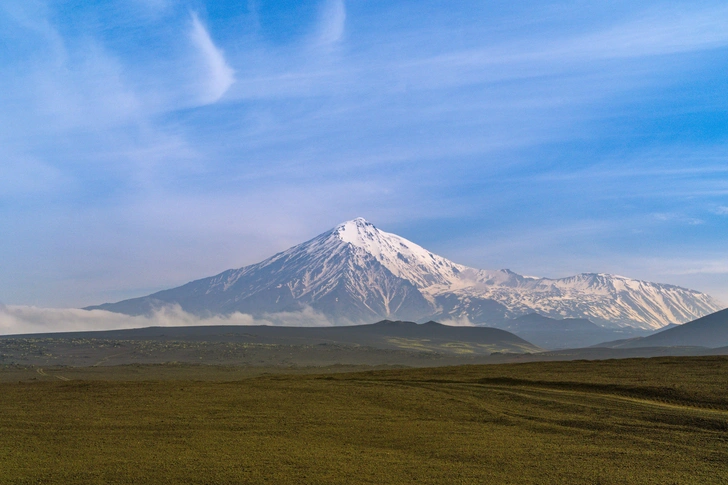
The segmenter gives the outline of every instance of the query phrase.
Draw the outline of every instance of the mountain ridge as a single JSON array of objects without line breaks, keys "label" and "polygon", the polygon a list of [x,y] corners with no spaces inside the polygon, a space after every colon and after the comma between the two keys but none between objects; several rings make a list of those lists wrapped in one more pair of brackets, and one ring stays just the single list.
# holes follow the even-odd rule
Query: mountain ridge
[{"label": "mountain ridge", "polygon": [[708,295],[673,285],[657,284],[604,273],[585,273],[561,279],[540,278],[520,275],[509,270],[480,270],[455,263],[397,235],[382,231],[363,218],[356,218],[258,263],[197,280],[178,287],[138,298],[88,307],[136,315],[150,312],[163,305],[178,304],[183,310],[197,315],[226,314],[237,312],[259,315],[313,308],[336,324],[366,323],[380,319],[460,321],[469,324],[489,324],[531,313],[537,313],[553,318],[586,318],[603,326],[655,329],[671,323],[683,323],[721,309],[720,305]]},{"label": "mountain ridge", "polygon": [[297,327],[258,325],[241,326],[235,325],[188,326],[176,327],[148,327],[132,329],[49,333],[43,334],[23,334],[3,336],[0,340],[6,342],[21,339],[50,340],[101,341],[194,342],[211,344],[217,342],[260,345],[312,347],[337,345],[356,348],[405,351],[415,353],[430,353],[453,356],[462,355],[469,357],[487,356],[493,353],[530,354],[541,352],[543,349],[506,330],[488,327],[468,327],[450,326],[432,321],[423,324],[407,321],[383,320],[379,322],[361,325],[318,327]]}]

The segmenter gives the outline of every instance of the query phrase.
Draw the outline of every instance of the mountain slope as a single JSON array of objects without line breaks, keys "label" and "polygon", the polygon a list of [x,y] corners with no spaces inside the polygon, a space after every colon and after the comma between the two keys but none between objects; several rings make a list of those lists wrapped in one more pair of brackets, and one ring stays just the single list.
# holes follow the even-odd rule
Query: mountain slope
[{"label": "mountain slope", "polygon": [[618,328],[606,328],[598,326],[586,319],[553,319],[538,314],[532,313],[513,319],[505,321],[497,327],[513,333],[540,347],[548,349],[571,349],[588,347],[605,341],[609,339],[622,339],[647,334],[647,331],[635,329],[630,327]]},{"label": "mountain slope", "polygon": [[695,346],[713,348],[728,347],[728,308],[684,324],[676,326],[643,338],[629,340],[621,342],[609,342],[605,344],[612,348],[672,347]]},{"label": "mountain slope", "polygon": [[358,218],[344,223],[308,241],[261,262],[140,298],[90,307],[131,314],[144,314],[164,305],[174,304],[191,313],[203,315],[239,312],[259,315],[313,308],[337,324],[369,322],[383,318],[405,320],[458,320],[473,324],[492,324],[533,312],[555,318],[587,318],[601,325],[655,329],[671,323],[682,323],[721,309],[720,305],[708,296],[691,290],[604,274],[584,274],[562,279],[550,279],[521,276],[508,270],[479,270],[454,263],[396,235],[381,231],[364,219]]}]

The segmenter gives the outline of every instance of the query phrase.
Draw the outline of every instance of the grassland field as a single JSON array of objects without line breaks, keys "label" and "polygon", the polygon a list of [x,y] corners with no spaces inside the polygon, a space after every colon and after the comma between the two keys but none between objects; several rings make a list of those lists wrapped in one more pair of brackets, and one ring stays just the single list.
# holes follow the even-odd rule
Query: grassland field
[{"label": "grassland field", "polygon": [[366,483],[521,484],[728,483],[728,358],[719,356],[531,363],[403,369],[336,366],[297,369],[176,364],[81,367],[47,367],[8,365],[0,367],[0,483],[34,484],[119,483],[279,484]]}]

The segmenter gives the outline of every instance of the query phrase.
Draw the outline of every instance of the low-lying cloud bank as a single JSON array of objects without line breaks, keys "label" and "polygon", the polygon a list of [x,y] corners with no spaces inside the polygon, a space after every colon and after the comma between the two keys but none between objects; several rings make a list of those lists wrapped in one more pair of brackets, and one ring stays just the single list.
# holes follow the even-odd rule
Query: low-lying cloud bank
[{"label": "low-lying cloud bank", "polygon": [[0,306],[0,335],[105,330],[137,328],[156,326],[170,327],[176,326],[225,325],[263,325],[286,326],[330,326],[334,324],[320,313],[310,308],[306,308],[298,312],[287,312],[265,315],[259,319],[247,314],[237,313],[229,315],[221,315],[202,318],[183,311],[178,305],[164,307],[147,316],[132,316],[100,310],[41,308],[30,306]]}]

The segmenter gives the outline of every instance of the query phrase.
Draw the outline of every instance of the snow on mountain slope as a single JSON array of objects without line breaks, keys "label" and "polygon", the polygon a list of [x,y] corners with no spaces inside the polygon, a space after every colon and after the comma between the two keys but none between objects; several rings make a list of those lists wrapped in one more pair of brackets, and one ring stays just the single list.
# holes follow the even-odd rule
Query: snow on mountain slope
[{"label": "snow on mountain slope", "polygon": [[[646,329],[656,329],[671,323],[683,323],[721,309],[720,304],[707,295],[694,291],[670,285],[653,283],[607,274],[583,274],[561,279],[524,279],[515,274],[503,283],[480,284],[453,291],[460,298],[479,298],[497,301],[509,309],[512,314],[523,314],[532,311],[555,318],[585,318],[604,325],[628,326]],[[455,318],[467,317],[467,308],[461,307],[451,312]]]},{"label": "snow on mountain slope", "polygon": [[655,329],[671,323],[683,323],[721,309],[720,305],[708,296],[696,291],[606,274],[583,274],[561,279],[549,279],[518,275],[508,270],[479,270],[454,263],[394,234],[383,232],[361,217],[342,224],[308,241],[277,254],[262,262],[141,298],[93,307],[133,314],[144,313],[161,304],[176,303],[187,311],[199,314],[240,312],[258,314],[292,311],[311,306],[337,323],[368,321],[379,318],[418,320],[433,318],[466,319],[472,323],[488,324],[534,312],[553,317],[587,318],[604,325]]},{"label": "snow on mountain slope", "polygon": [[419,305],[425,313],[428,304],[410,281],[401,277],[386,266],[368,248],[345,241],[341,234],[349,224],[344,224],[305,243],[278,254],[260,263],[237,270],[223,278],[211,281],[207,293],[232,292],[238,301],[252,297],[271,288],[283,289],[293,300],[316,307],[318,302],[330,296],[338,303],[340,297],[357,307],[357,314],[396,316],[405,310],[412,312]]}]

